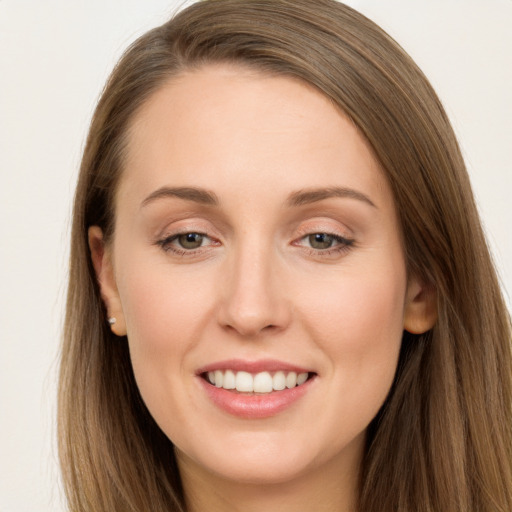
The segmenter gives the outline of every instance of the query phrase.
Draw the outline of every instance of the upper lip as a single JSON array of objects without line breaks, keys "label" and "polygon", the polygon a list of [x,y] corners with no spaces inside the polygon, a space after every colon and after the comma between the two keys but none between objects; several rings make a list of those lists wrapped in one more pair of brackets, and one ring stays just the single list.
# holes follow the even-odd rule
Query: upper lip
[{"label": "upper lip", "polygon": [[197,370],[198,375],[217,370],[225,370],[244,371],[250,373],[257,373],[266,371],[270,372],[283,371],[301,373],[312,372],[312,370],[287,362],[271,359],[264,359],[251,361],[238,359],[230,359],[211,363],[202,367]]}]

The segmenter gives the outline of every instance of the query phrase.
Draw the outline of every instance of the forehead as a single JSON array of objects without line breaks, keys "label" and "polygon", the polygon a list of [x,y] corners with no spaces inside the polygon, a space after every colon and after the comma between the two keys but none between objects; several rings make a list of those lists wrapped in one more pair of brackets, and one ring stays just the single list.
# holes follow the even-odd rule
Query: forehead
[{"label": "forehead", "polygon": [[[229,182],[253,189],[260,181],[266,181],[276,191],[290,186],[289,177],[293,176],[297,188],[340,185],[329,182],[343,180],[343,185],[373,189],[376,195],[386,184],[382,172],[367,142],[352,122],[328,98],[306,83],[289,77],[264,74],[255,70],[229,65],[209,65],[183,73],[171,79],[152,95],[135,116],[129,129],[126,163],[120,188],[146,194],[162,185],[216,187],[228,173]],[[281,184],[277,178],[281,176],[287,178]]]}]

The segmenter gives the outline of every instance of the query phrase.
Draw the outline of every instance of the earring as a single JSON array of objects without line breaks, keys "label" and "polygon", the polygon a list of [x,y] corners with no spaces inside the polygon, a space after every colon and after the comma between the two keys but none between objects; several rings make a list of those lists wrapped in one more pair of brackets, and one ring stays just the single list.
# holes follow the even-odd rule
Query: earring
[{"label": "earring", "polygon": [[116,322],[116,318],[114,317],[110,317],[108,318],[108,322],[110,325],[114,325]]}]

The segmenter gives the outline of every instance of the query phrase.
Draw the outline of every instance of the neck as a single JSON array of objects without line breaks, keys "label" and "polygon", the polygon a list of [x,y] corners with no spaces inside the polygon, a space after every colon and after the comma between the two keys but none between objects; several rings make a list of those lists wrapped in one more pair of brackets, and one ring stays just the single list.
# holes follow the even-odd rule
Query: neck
[{"label": "neck", "polygon": [[187,505],[187,512],[203,512],[207,510],[214,512],[293,512],[356,512],[360,470],[362,455],[362,447],[353,453],[345,454],[343,460],[334,459],[308,472],[278,483],[264,483],[244,482],[229,480],[200,466],[181,452],[177,452],[177,458]]}]

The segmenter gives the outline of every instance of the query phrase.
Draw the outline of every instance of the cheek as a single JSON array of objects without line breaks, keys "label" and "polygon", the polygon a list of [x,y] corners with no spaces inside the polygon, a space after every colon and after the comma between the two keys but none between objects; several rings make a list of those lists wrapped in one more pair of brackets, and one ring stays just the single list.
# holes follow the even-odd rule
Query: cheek
[{"label": "cheek", "polygon": [[330,360],[330,370],[342,381],[344,386],[351,382],[356,383],[361,393],[374,393],[378,396],[385,395],[394,377],[403,331],[403,316],[406,281],[404,272],[387,268],[386,272],[368,272],[353,276],[344,276],[337,285],[333,283],[321,296],[309,297],[303,310],[313,337]]},{"label": "cheek", "polygon": [[171,272],[168,266],[164,264],[149,265],[141,261],[140,264],[134,264],[132,273],[128,268],[127,278],[122,279],[119,288],[129,336],[138,344],[146,345],[148,349],[159,351],[164,350],[171,345],[180,344],[180,340],[184,340],[185,336],[179,336],[179,333],[189,333],[199,327],[205,309],[209,307],[207,303],[208,297],[212,297],[210,289],[203,276],[182,272]]},{"label": "cheek", "polygon": [[[318,419],[323,422],[326,437],[332,445],[340,450],[351,440],[362,434],[382,406],[389,392],[395,375],[403,331],[403,314],[405,287],[405,274],[369,274],[340,280],[339,286],[332,286],[320,298],[309,297],[303,310],[310,336],[327,358],[325,378],[330,384],[324,400],[332,405],[328,414],[318,411]],[[344,418],[342,430],[339,426],[339,418]],[[310,434],[314,436],[314,428]]]},{"label": "cheek", "polygon": [[205,319],[205,314],[211,306],[212,290],[204,280],[198,286],[198,276],[171,273],[166,265],[145,265],[141,264],[133,266],[132,271],[125,274],[130,277],[121,280],[119,288],[127,327],[130,356],[136,380],[142,395],[151,411],[154,400],[166,395],[169,389],[173,389],[172,384],[185,377],[182,363],[187,354],[191,352],[199,342]]}]

